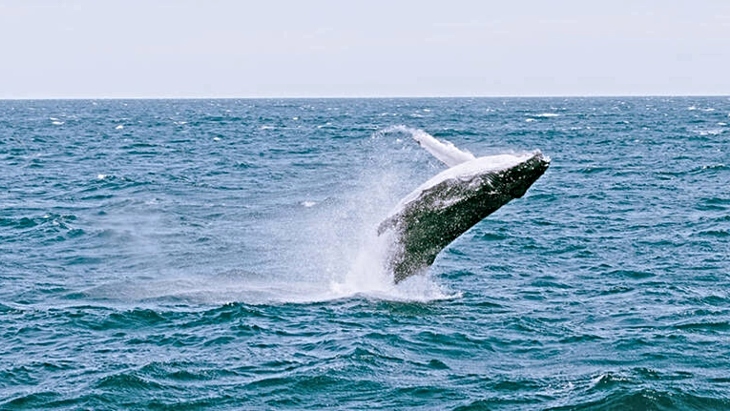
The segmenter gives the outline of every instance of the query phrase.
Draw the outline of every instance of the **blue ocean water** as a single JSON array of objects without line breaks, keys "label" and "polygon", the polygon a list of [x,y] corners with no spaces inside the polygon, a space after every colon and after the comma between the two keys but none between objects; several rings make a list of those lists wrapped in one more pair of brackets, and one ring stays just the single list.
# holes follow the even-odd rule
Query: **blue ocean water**
[{"label": "blue ocean water", "polygon": [[[173,409],[684,410],[730,409],[730,98],[583,98],[0,101],[0,409]],[[381,272],[375,227],[404,195],[444,168],[410,138],[419,129],[480,155],[540,149],[553,160],[548,172],[526,193],[477,225],[443,251],[428,274],[393,286]]]}]

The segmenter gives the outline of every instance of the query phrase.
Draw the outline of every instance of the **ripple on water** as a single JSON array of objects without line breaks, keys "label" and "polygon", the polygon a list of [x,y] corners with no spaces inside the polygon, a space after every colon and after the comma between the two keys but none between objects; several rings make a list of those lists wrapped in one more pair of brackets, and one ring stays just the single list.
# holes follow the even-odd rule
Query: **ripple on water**
[{"label": "ripple on water", "polygon": [[[0,409],[497,409],[502,410],[729,409],[728,260],[727,132],[719,132],[729,107],[725,98],[434,99],[67,101],[0,101],[0,198]],[[397,286],[379,278],[373,256],[360,253],[377,223],[405,194],[444,168],[413,142],[405,127],[418,127],[481,156],[539,148],[554,159],[550,169],[521,199],[515,199],[447,247],[428,274]]]}]

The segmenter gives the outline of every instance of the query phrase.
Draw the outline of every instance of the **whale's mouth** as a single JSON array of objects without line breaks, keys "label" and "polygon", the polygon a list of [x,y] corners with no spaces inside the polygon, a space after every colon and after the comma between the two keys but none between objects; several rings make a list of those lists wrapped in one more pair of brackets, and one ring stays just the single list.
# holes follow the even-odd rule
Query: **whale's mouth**
[{"label": "whale's mouth", "polygon": [[535,181],[543,175],[550,165],[550,158],[545,156],[537,149],[534,156],[530,158],[514,168],[508,171],[511,175],[513,180],[512,187],[509,194],[514,198],[521,198]]}]

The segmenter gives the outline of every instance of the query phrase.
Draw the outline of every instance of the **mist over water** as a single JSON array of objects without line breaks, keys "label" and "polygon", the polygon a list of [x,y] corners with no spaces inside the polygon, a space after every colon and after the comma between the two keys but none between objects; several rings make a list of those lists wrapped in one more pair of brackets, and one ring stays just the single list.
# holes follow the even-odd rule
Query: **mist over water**
[{"label": "mist over water", "polygon": [[[623,409],[730,409],[730,338],[730,218],[727,98],[453,99],[0,101],[0,405],[1,409],[411,409],[590,410]],[[460,237],[440,254],[429,272],[394,285],[382,266],[389,239],[377,237],[377,226],[409,192],[447,168],[413,138],[429,143],[429,134],[477,157],[540,150],[553,159],[549,170],[521,199],[514,200]]]},{"label": "mist over water", "polygon": [[[197,266],[186,258],[181,268],[165,266],[160,262],[170,258],[158,240],[162,234],[168,235],[172,242],[185,241],[171,231],[169,216],[165,215],[158,197],[131,206],[131,215],[123,214],[118,218],[108,219],[106,231],[111,237],[120,236],[118,246],[127,250],[135,261],[147,263],[152,271],[139,276],[133,272],[124,274],[121,281],[114,279],[108,283],[92,286],[82,292],[93,298],[131,302],[161,301],[168,303],[179,301],[204,304],[239,302],[253,304],[324,301],[360,295],[376,298],[409,301],[424,301],[454,297],[427,275],[396,287],[384,264],[391,241],[389,237],[377,235],[376,228],[393,208],[403,194],[414,187],[431,172],[435,173],[446,168],[424,155],[413,138],[414,134],[428,135],[425,131],[397,125],[373,132],[360,141],[361,163],[346,188],[311,196],[307,187],[275,186],[268,188],[274,198],[287,190],[287,201],[274,206],[271,215],[242,222],[254,226],[251,235],[259,238],[241,238],[244,250],[253,239],[257,250],[251,253],[264,262],[242,260],[240,254],[203,256],[224,268],[210,268],[205,265]],[[190,206],[206,208],[213,213],[223,213],[219,208],[236,209],[235,204],[209,202]],[[114,181],[116,176],[99,174],[97,180]],[[241,209],[253,208],[259,205],[243,203]],[[196,258],[197,250],[190,250],[191,259]],[[425,164],[428,168],[425,172],[416,168]],[[206,236],[200,242],[211,241]]]},{"label": "mist over water", "polygon": [[[427,171],[445,169],[419,153],[413,135],[424,131],[400,126],[377,131],[363,141],[364,164],[360,164],[360,171],[349,184],[347,190],[323,198],[305,199],[298,203],[304,208],[294,208],[283,221],[261,222],[270,225],[271,243],[284,247],[277,253],[282,265],[279,275],[260,274],[269,284],[258,284],[259,287],[270,287],[270,300],[284,302],[320,301],[361,295],[375,298],[409,301],[426,301],[453,297],[428,275],[397,286],[393,283],[392,273],[387,271],[385,264],[392,241],[389,236],[378,236],[376,229],[406,191],[414,188],[425,173],[416,169],[419,165],[428,164]],[[256,303],[247,299],[251,294],[242,289],[241,301]]]}]

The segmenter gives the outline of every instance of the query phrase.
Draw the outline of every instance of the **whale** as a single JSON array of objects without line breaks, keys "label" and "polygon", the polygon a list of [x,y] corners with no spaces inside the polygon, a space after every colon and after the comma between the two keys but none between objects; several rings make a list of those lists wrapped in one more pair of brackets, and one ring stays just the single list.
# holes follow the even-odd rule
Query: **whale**
[{"label": "whale", "polygon": [[440,251],[476,224],[512,200],[523,197],[526,192],[547,170],[551,160],[539,150],[518,154],[506,154],[478,157],[457,148],[451,143],[439,140],[422,131],[413,135],[416,141],[449,167],[424,183],[401,200],[387,217],[378,225],[377,236],[389,236],[389,251],[386,257],[386,269],[392,273],[396,284],[414,275],[425,272],[433,263]]}]

